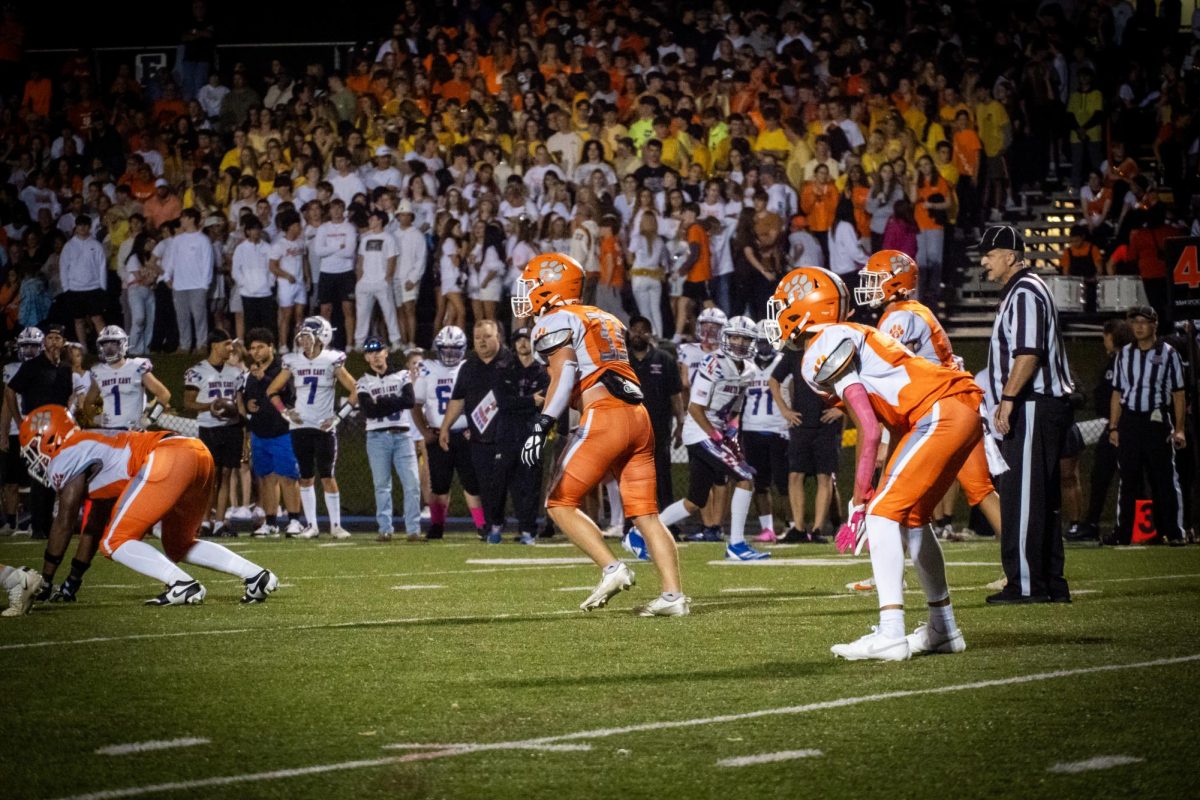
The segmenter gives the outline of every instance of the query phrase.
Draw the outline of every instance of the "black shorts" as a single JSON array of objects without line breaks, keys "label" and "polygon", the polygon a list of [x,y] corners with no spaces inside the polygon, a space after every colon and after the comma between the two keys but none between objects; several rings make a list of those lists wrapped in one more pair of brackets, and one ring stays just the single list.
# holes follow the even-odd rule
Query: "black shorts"
[{"label": "black shorts", "polygon": [[698,304],[702,304],[709,299],[709,295],[706,281],[685,281],[682,292],[682,296],[692,300]]},{"label": "black shorts", "polygon": [[301,479],[310,480],[318,476],[324,479],[333,478],[338,449],[336,431],[327,432],[312,428],[299,428],[291,431],[292,446],[295,454]]},{"label": "black shorts", "polygon": [[354,270],[340,273],[320,273],[318,283],[318,303],[323,304],[334,304],[340,302],[353,302],[355,298],[356,274]]},{"label": "black shorts", "polygon": [[73,320],[85,319],[94,316],[102,315],[108,303],[107,293],[101,289],[94,290],[62,292],[58,297],[58,301],[64,314]]},{"label": "black shorts", "polygon": [[753,472],[728,445],[715,443],[707,440],[696,444],[687,445],[689,460],[689,475],[687,499],[698,507],[703,507],[707,502],[712,487],[724,485],[730,481],[737,482],[753,479]]},{"label": "black shorts", "polygon": [[216,467],[222,469],[239,469],[243,460],[244,444],[244,437],[242,425],[228,425],[225,426],[199,427],[199,438],[212,455]]},{"label": "black shorts", "polygon": [[743,449],[747,463],[754,469],[754,489],[759,492],[767,491],[773,483],[778,492],[786,494],[788,487],[788,436],[776,433],[743,431],[741,438]]},{"label": "black shorts", "polygon": [[8,485],[15,485],[19,487],[27,487],[31,484],[27,464],[22,456],[18,435],[9,435],[9,447],[3,462],[3,482]]},{"label": "black shorts", "polygon": [[1060,458],[1066,459],[1071,458],[1076,458],[1082,453],[1085,448],[1085,443],[1081,433],[1077,425],[1072,424],[1067,432],[1066,439]]},{"label": "black shorts", "polygon": [[444,451],[436,442],[427,446],[431,493],[437,495],[449,494],[454,473],[457,472],[463,491],[474,496],[480,494],[477,476],[472,460],[469,441],[465,437],[465,431],[451,431],[449,439],[449,451]]},{"label": "black shorts", "polygon": [[839,464],[842,427],[840,423],[832,423],[814,427],[791,427],[789,435],[788,458],[788,467],[790,472],[808,475],[821,475],[837,473]]}]

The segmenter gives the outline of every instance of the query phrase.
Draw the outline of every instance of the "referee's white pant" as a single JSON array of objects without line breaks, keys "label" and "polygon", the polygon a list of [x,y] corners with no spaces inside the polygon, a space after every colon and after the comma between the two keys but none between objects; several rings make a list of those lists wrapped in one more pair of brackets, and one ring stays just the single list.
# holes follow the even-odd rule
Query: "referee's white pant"
[{"label": "referee's white pant", "polygon": [[391,286],[387,282],[369,283],[359,281],[355,288],[356,314],[355,346],[361,349],[368,335],[374,308],[376,304],[380,306],[387,330],[390,344],[394,346],[400,343],[400,335]]}]

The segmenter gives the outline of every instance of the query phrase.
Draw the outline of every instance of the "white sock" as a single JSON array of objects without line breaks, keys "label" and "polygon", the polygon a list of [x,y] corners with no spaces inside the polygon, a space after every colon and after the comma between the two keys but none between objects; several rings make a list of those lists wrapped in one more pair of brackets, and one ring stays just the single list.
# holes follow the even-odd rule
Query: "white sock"
[{"label": "white sock", "polygon": [[877,515],[868,515],[866,519],[867,532],[873,573],[880,606],[903,605],[903,584],[904,556],[899,523]]},{"label": "white sock", "polygon": [[946,600],[950,595],[946,576],[944,559],[940,544],[929,525],[918,528],[909,528],[905,529],[909,556],[913,562],[915,571],[925,593],[928,602],[932,603]]},{"label": "white sock", "polygon": [[17,574],[18,570],[12,567],[4,566],[0,568],[0,586],[6,588],[11,588],[9,584],[10,580],[13,575]]},{"label": "white sock", "polygon": [[619,483],[614,480],[606,481],[605,487],[610,507],[610,526],[623,529],[625,520],[622,501],[619,489]]},{"label": "white sock", "polygon": [[684,500],[679,500],[669,506],[660,513],[660,520],[664,526],[670,526],[683,521],[690,516],[684,504]]},{"label": "white sock", "polygon": [[155,579],[164,584],[170,585],[182,581],[189,581],[193,579],[157,549],[139,540],[130,540],[123,544],[113,552],[111,559],[141,574]]},{"label": "white sock", "polygon": [[734,489],[731,505],[730,545],[745,543],[745,524],[751,505],[753,494],[751,490],[738,487]]},{"label": "white sock", "polygon": [[889,609],[880,611],[880,619],[879,634],[887,638],[895,639],[905,637],[904,609]]},{"label": "white sock", "polygon": [[210,569],[238,576],[244,580],[252,577],[261,572],[262,568],[219,544],[204,540],[197,540],[183,559],[185,563],[201,566]]},{"label": "white sock", "polygon": [[299,492],[306,524],[309,528],[317,526],[317,508],[316,491],[314,486],[300,486]]},{"label": "white sock", "polygon": [[952,605],[948,603],[943,606],[930,606],[928,609],[930,617],[930,624],[933,629],[940,633],[948,633],[957,630],[957,627]]},{"label": "white sock", "polygon": [[774,530],[773,514],[766,514],[764,515],[759,515],[760,531]]},{"label": "white sock", "polygon": [[325,492],[324,496],[326,507],[330,522],[331,528],[341,527],[341,519],[340,492]]}]

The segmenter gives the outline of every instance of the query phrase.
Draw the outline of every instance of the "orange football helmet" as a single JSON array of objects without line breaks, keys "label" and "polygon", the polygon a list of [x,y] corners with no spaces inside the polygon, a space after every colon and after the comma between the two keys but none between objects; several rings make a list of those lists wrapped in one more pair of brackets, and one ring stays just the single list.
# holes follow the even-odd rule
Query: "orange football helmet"
[{"label": "orange football helmet", "polygon": [[918,280],[918,266],[915,260],[903,252],[896,250],[882,250],[872,255],[863,270],[859,271],[859,286],[855,288],[854,296],[856,304],[876,308],[897,298],[902,290],[909,295],[916,293]]},{"label": "orange football helmet", "polygon": [[561,253],[545,253],[536,256],[529,261],[515,284],[511,301],[514,317],[523,318],[539,314],[551,307],[578,303],[582,295],[585,275],[582,266],[568,255]]},{"label": "orange football helmet", "polygon": [[27,461],[30,475],[47,486],[49,464],[62,447],[79,429],[73,417],[65,407],[56,405],[44,405],[35,409],[25,416],[19,427],[19,441],[22,455]]},{"label": "orange football helmet", "polygon": [[849,310],[849,292],[841,278],[828,270],[816,267],[799,267],[791,271],[782,279],[767,305],[767,318],[762,328],[776,350],[794,342],[795,338],[813,325],[839,322],[847,319]]}]

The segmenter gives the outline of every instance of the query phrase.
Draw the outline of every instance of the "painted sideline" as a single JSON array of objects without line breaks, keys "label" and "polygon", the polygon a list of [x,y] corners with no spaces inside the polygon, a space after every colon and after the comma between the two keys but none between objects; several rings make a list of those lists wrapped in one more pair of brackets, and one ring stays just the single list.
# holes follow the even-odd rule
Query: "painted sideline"
[{"label": "painted sideline", "polygon": [[153,740],[144,742],[113,745],[102,747],[95,750],[95,754],[113,756],[126,755],[153,751],[202,745],[211,743],[209,739],[196,737],[186,737],[168,740]]},{"label": "painted sideline", "polygon": [[738,767],[823,756],[823,751],[816,749],[797,750],[783,751],[722,759],[716,762],[717,767]]}]

